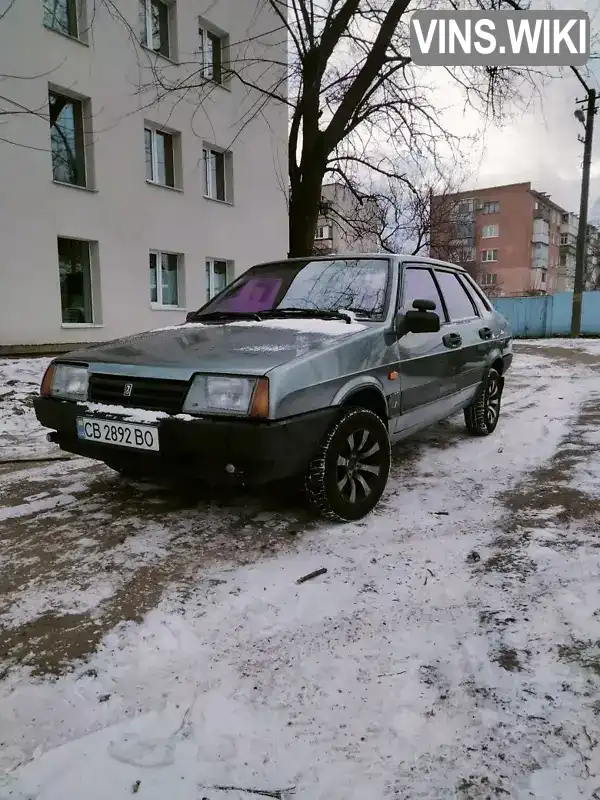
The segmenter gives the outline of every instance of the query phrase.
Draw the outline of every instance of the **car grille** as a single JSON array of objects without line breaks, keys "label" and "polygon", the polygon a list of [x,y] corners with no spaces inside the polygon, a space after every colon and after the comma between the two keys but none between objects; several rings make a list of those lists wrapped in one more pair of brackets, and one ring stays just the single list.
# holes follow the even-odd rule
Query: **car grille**
[{"label": "car grille", "polygon": [[[188,382],[183,381],[134,377],[129,377],[117,375],[91,373],[89,377],[89,401],[158,411],[174,414],[180,413],[188,388]],[[130,384],[130,393],[124,393]]]}]

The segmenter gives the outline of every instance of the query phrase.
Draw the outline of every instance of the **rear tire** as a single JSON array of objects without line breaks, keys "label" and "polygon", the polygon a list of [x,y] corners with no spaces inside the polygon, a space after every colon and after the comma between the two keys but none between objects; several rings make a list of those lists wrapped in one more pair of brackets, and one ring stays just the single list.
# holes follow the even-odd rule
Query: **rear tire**
[{"label": "rear tire", "polygon": [[329,519],[351,521],[360,519],[370,512],[378,503],[387,483],[391,460],[389,435],[387,427],[380,417],[369,409],[351,408],[346,410],[325,436],[319,451],[310,464],[305,484],[306,493],[311,504],[321,515]]},{"label": "rear tire", "polygon": [[465,409],[464,414],[466,426],[469,432],[475,436],[486,436],[492,433],[496,429],[500,415],[501,399],[504,384],[504,380],[495,368],[491,368],[477,396],[471,405]]}]

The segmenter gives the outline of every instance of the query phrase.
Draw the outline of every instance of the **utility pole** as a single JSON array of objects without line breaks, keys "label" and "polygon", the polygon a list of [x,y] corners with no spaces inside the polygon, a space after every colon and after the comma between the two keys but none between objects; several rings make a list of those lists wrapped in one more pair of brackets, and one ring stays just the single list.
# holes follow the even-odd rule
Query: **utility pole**
[{"label": "utility pole", "polygon": [[[596,100],[597,94],[594,89],[590,89],[575,69],[574,71],[578,78],[585,88],[587,93],[587,108],[585,114],[579,107],[575,112],[575,116],[585,127],[585,138],[577,137],[584,145],[579,221],[576,248],[576,261],[572,307],[571,330],[571,337],[575,338],[579,336],[581,331],[582,295],[584,290],[587,236],[587,224],[590,171],[593,137],[594,117],[596,113]],[[577,103],[586,103],[586,100],[582,100]]]}]

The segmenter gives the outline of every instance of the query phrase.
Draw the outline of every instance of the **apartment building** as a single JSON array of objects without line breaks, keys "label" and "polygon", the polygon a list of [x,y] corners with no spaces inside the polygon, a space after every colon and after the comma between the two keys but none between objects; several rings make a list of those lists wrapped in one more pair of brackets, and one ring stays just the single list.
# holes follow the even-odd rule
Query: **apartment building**
[{"label": "apartment building", "polygon": [[[2,243],[0,310],[0,346],[66,344],[100,341],[184,321],[187,310],[197,308],[235,276],[256,262],[287,256],[287,212],[281,177],[286,174],[287,111],[284,103],[268,102],[250,83],[265,80],[271,87],[275,78],[263,64],[286,63],[285,38],[275,32],[281,26],[268,5],[237,0],[167,0],[122,0],[117,6],[98,0],[42,0],[12,4],[0,24],[0,74],[10,76],[2,80],[0,151],[0,236]],[[243,68],[250,70],[244,85],[237,77]],[[174,86],[193,86],[190,91],[173,91]],[[251,112],[259,98],[260,114]]]},{"label": "apartment building", "polygon": [[563,289],[560,267],[561,231],[565,210],[552,201],[548,194],[533,190],[530,183],[519,183],[433,197],[431,207],[431,251],[434,256],[463,264],[489,294],[508,296],[551,293]]},{"label": "apartment building", "polygon": [[380,251],[380,241],[379,236],[384,226],[383,214],[377,202],[372,198],[366,197],[359,200],[347,186],[341,183],[331,183],[322,185],[321,196],[321,211],[316,229],[314,249],[318,254],[343,253],[371,253]]},{"label": "apartment building", "polygon": [[[573,213],[565,213],[562,218],[560,242],[559,283],[559,290],[573,291],[576,261],[576,250],[579,222],[579,216]],[[587,224],[587,231],[584,268],[584,285],[587,290],[597,290],[600,285],[600,231],[595,224]]]}]

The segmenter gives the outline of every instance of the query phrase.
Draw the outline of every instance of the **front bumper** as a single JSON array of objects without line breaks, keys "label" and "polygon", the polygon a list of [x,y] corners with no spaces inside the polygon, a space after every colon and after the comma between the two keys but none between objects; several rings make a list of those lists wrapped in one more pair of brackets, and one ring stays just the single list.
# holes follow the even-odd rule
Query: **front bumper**
[{"label": "front bumper", "polygon": [[[127,447],[102,444],[79,439],[77,435],[76,420],[77,416],[98,416],[72,402],[39,397],[34,400],[35,412],[40,424],[57,432],[52,438],[63,450],[101,461],[114,468],[134,467],[147,472],[174,475],[197,476],[215,484],[230,483],[261,484],[302,474],[318,450],[320,442],[336,416],[338,410],[330,408],[278,421],[253,421],[241,419],[207,418],[184,420],[173,417],[157,420],[160,449],[158,453],[141,451]],[[128,419],[117,415],[102,414],[101,418]],[[233,465],[235,472],[226,471],[226,465]]]}]

